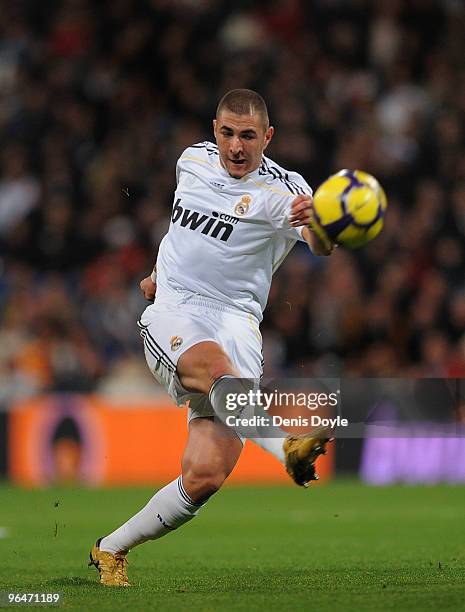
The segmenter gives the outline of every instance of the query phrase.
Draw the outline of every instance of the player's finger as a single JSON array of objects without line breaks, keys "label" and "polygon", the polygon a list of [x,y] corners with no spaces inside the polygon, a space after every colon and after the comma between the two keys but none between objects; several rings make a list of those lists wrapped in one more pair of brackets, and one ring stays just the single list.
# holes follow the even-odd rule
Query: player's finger
[{"label": "player's finger", "polygon": [[296,218],[309,213],[311,209],[311,203],[307,201],[303,202],[301,202],[296,205],[291,211],[291,212],[288,219],[293,220]]},{"label": "player's finger", "polygon": [[299,196],[299,199],[296,198],[293,202],[291,206],[291,214],[294,214],[299,212],[302,210],[311,206],[312,200],[310,196]]},{"label": "player's finger", "polygon": [[155,292],[150,290],[146,290],[145,292],[144,290],[144,297],[146,300],[153,301],[153,300],[155,296]]},{"label": "player's finger", "polygon": [[303,223],[308,225],[311,221],[311,210],[308,208],[302,211],[298,214],[289,218],[291,225],[295,223]]},{"label": "player's finger", "polygon": [[310,226],[310,219],[307,217],[303,217],[305,218],[295,220],[290,223],[291,226],[293,227],[306,226]]},{"label": "player's finger", "polygon": [[304,200],[312,200],[312,196],[309,194],[299,194],[294,198],[293,203],[296,202],[298,202]]},{"label": "player's finger", "polygon": [[303,209],[305,210],[300,211],[294,215],[289,216],[289,220],[291,223],[295,221],[305,221],[305,219],[309,220],[310,218],[310,214],[311,212],[309,208]]},{"label": "player's finger", "polygon": [[305,216],[309,216],[311,212],[311,208],[307,207],[301,210],[290,216],[292,217],[289,218],[296,218],[300,217],[301,218]]},{"label": "player's finger", "polygon": [[292,203],[291,209],[294,211],[310,205],[311,201],[309,197],[303,197],[302,195],[302,199],[298,200],[294,200],[293,205]]}]

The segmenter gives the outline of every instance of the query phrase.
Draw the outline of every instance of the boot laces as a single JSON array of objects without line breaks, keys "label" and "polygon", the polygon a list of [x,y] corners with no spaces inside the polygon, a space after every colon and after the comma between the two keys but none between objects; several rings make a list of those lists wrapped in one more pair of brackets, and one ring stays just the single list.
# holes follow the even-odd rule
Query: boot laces
[{"label": "boot laces", "polygon": [[122,579],[127,580],[127,576],[126,569],[129,563],[127,557],[123,554],[116,554],[114,558],[115,558],[115,573],[118,577]]}]

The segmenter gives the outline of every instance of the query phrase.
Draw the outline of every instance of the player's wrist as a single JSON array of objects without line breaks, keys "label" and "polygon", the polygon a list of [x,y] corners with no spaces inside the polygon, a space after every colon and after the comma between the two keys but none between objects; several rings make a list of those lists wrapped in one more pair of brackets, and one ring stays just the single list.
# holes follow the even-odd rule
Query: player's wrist
[{"label": "player's wrist", "polygon": [[314,214],[312,214],[308,227],[311,233],[320,244],[323,245],[324,249],[329,250],[333,247],[333,244],[323,228],[318,222],[315,218]]},{"label": "player's wrist", "polygon": [[329,238],[323,228],[317,222],[312,214],[312,219],[308,226],[308,231],[309,233],[307,241],[313,254],[320,256],[323,255],[329,255],[332,251],[335,245]]},{"label": "player's wrist", "polygon": [[151,272],[150,278],[155,285],[157,281],[157,273],[155,269],[153,269],[152,274]]}]

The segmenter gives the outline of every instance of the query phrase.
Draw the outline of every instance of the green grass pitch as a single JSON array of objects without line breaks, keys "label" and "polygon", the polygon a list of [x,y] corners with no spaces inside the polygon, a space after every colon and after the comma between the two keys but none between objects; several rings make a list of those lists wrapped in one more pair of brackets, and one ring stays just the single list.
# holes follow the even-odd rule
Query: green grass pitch
[{"label": "green grass pitch", "polygon": [[226,611],[363,610],[465,610],[465,487],[454,486],[369,488],[355,482],[336,482],[306,490],[295,487],[227,487],[213,498],[194,521],[159,541],[147,543],[130,553],[129,577],[134,586],[129,589],[104,588],[98,585],[96,568],[87,568],[88,552],[93,541],[117,526],[142,506],[152,493],[150,489],[74,489],[22,490],[3,485],[0,492],[0,591],[31,592],[61,592],[64,596],[63,608],[73,610],[95,610]]}]

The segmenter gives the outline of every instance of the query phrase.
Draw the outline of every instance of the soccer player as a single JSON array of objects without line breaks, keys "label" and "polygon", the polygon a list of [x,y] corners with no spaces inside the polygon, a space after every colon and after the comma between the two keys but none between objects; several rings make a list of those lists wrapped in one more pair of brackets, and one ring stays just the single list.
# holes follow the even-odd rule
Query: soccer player
[{"label": "soccer player", "polygon": [[[140,283],[146,299],[155,300],[144,312],[139,323],[149,369],[178,405],[188,405],[189,438],[182,459],[182,474],[155,494],[143,509],[113,532],[97,541],[90,552],[90,563],[98,568],[102,585],[129,586],[126,569],[128,551],[140,543],[162,537],[195,517],[200,509],[221,486],[234,467],[240,455],[245,437],[249,437],[280,460],[297,484],[305,486],[316,477],[314,462],[324,450],[331,433],[325,430],[298,437],[265,435],[239,427],[232,430],[226,426],[226,399],[251,389],[262,376],[262,346],[259,328],[274,272],[298,240],[305,241],[315,255],[329,255],[333,245],[314,230],[311,189],[299,174],[285,170],[263,155],[274,134],[263,97],[251,90],[237,89],[229,92],[219,102],[213,126],[216,143],[206,142],[195,144],[184,151],[177,163],[177,183],[170,227],[160,246],[155,271]],[[235,414],[252,415],[254,406],[244,406]]]}]

